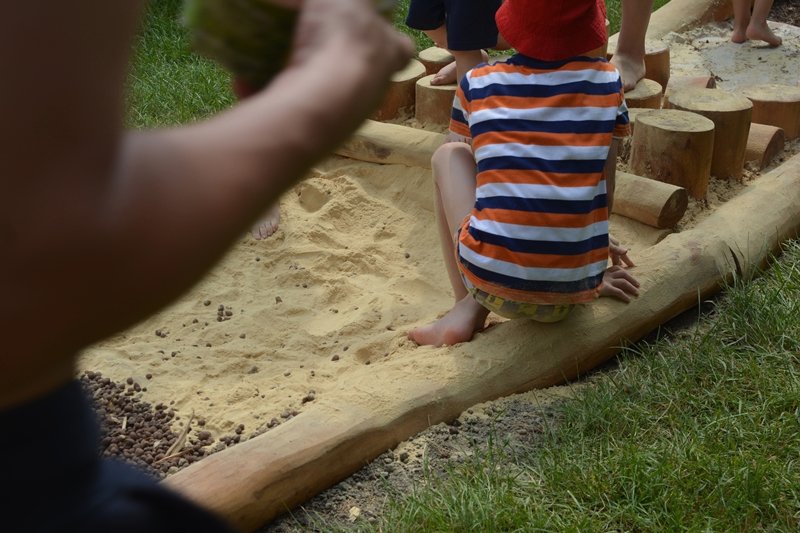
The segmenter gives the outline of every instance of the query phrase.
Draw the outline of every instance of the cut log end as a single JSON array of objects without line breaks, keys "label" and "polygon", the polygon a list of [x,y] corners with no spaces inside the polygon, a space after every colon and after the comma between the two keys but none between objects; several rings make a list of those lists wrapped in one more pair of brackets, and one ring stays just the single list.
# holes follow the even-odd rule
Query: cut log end
[{"label": "cut log end", "polygon": [[644,113],[638,117],[631,151],[630,166],[632,173],[668,183],[684,187],[693,198],[704,199],[707,192],[714,141],[714,123],[709,119],[696,113],[671,109]]},{"label": "cut log end", "polygon": [[668,104],[670,108],[697,113],[711,120],[715,126],[714,143],[711,167],[711,175],[724,179],[733,178],[737,179],[742,176],[752,113],[753,104],[743,96],[719,89],[697,88],[689,88],[672,93]]},{"label": "cut log end", "polygon": [[426,75],[435,74],[444,66],[454,61],[453,55],[446,49],[434,46],[423,50],[418,53],[418,59],[425,67]]},{"label": "cut log end", "polygon": [[756,165],[759,170],[763,169],[769,165],[780,152],[784,151],[785,141],[785,137],[784,130],[774,126],[755,123],[752,123],[750,129],[747,145],[745,160]]},{"label": "cut log end", "polygon": [[800,87],[787,85],[773,84],[763,84],[742,88],[741,93],[753,102],[753,108],[752,121],[761,124],[770,125],[784,129],[786,140],[792,140],[800,136]]},{"label": "cut log end", "polygon": [[375,120],[388,120],[396,118],[402,109],[409,108],[414,105],[416,96],[416,82],[425,75],[425,67],[419,60],[412,59],[406,67],[393,75],[388,89],[380,107],[374,112],[371,118]]},{"label": "cut log end", "polygon": [[663,91],[666,87],[670,78],[670,50],[668,45],[662,41],[648,39],[645,43],[645,78],[655,81],[661,86]]},{"label": "cut log end", "polygon": [[626,102],[629,108],[642,108],[657,109],[661,108],[662,100],[662,86],[656,81],[644,78],[637,83],[633,90],[625,93]]},{"label": "cut log end", "polygon": [[415,97],[415,117],[420,123],[437,125],[446,127],[450,121],[453,100],[457,87],[455,84],[441,85],[431,85],[431,81],[434,75],[428,75],[421,78],[416,82]]}]

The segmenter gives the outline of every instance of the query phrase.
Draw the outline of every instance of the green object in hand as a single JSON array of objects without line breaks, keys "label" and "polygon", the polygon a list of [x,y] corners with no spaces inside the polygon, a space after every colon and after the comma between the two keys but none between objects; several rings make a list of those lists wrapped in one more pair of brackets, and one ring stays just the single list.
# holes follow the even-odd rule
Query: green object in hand
[{"label": "green object in hand", "polygon": [[[294,9],[274,4],[267,0],[185,0],[184,11],[184,21],[189,29],[191,46],[197,52],[214,60],[253,89],[263,88],[285,65],[291,49],[294,30],[299,13]],[[395,0],[373,0],[378,10],[388,16],[393,12]]]}]

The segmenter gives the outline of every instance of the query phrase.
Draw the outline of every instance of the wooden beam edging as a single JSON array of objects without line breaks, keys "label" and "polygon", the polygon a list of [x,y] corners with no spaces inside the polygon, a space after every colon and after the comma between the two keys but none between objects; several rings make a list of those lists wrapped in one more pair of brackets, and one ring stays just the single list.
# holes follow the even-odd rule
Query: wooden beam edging
[{"label": "wooden beam edging", "polygon": [[647,32],[647,37],[653,39],[661,39],[669,33],[686,31],[707,22],[724,20],[732,16],[732,0],[670,0],[669,2],[654,12],[651,17]]},{"label": "wooden beam edging", "polygon": [[[454,363],[453,372],[442,376],[416,375],[410,370],[406,382],[388,385],[369,379],[358,380],[359,390],[353,402],[341,407],[335,398],[322,402],[273,430],[208,457],[167,478],[164,483],[223,516],[243,530],[253,530],[358,470],[367,462],[430,425],[453,419],[471,405],[517,392],[550,386],[585,373],[616,354],[624,344],[635,342],[661,324],[719,290],[737,270],[748,271],[763,265],[785,240],[795,237],[800,229],[800,155],[796,155],[776,169],[762,176],[745,192],[720,207],[715,213],[692,229],[671,236],[637,256],[636,274],[642,284],[642,295],[629,305],[605,299],[577,308],[568,321],[549,326],[522,321],[503,322],[470,342],[444,349],[416,348],[424,356],[452,357]],[[380,368],[369,366],[360,372],[377,372]],[[402,389],[401,402],[391,399]],[[393,364],[407,364],[399,356]]]}]

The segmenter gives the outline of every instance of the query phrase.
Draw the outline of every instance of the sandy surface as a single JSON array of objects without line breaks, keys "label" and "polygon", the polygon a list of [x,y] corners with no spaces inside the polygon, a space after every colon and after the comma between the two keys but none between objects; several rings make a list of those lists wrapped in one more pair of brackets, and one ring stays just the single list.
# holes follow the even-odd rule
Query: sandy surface
[{"label": "sandy surface", "polygon": [[[131,378],[145,387],[139,396],[150,404],[165,403],[187,416],[192,412],[206,421],[206,429],[219,436],[244,423],[246,436],[297,415],[324,395],[345,406],[364,380],[381,382],[400,396],[406,373],[447,375],[454,362],[449,348],[418,348],[404,337],[407,329],[435,319],[453,304],[434,227],[430,170],[394,165],[375,165],[333,156],[281,200],[282,221],[276,236],[258,242],[244,234],[225,258],[204,280],[170,307],[130,329],[87,349],[80,359],[81,369],[99,371],[116,382]],[[716,24],[681,35],[671,34],[673,75],[708,70],[718,77],[718,87],[735,91],[748,81],[798,83],[798,42],[796,30],[778,26],[778,33],[784,37],[784,46],[776,50],[728,43],[728,25]],[[741,191],[758,174],[749,172],[740,183],[713,181],[707,202],[694,202],[678,229],[686,228],[713,212],[713,208]],[[630,243],[634,250],[652,244],[643,240]],[[563,391],[557,388],[552,393],[558,397]],[[481,344],[491,351],[491,341]]]}]

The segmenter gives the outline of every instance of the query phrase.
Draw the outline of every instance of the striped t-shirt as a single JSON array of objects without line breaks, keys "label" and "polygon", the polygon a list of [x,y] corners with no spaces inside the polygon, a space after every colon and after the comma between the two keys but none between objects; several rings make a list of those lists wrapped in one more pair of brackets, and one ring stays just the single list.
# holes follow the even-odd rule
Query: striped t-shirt
[{"label": "striped t-shirt", "polygon": [[596,298],[608,260],[608,208],[603,170],[613,136],[627,136],[630,128],[619,72],[603,58],[578,57],[556,62],[544,62],[518,54],[504,62],[480,66],[468,72],[459,85],[454,102],[450,130],[471,140],[477,166],[476,203],[459,232],[458,260],[461,271],[474,286],[490,294],[521,302],[560,304],[585,302]]}]

